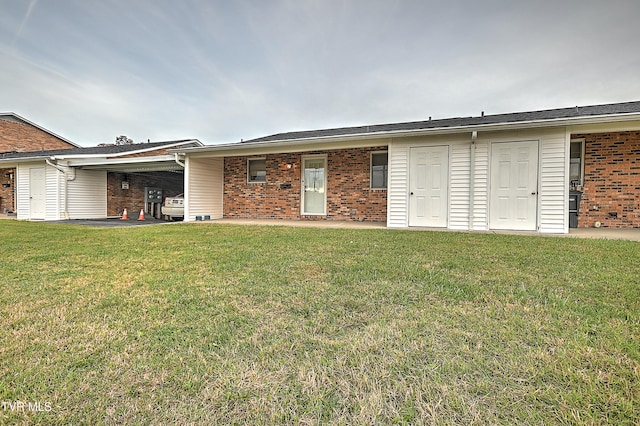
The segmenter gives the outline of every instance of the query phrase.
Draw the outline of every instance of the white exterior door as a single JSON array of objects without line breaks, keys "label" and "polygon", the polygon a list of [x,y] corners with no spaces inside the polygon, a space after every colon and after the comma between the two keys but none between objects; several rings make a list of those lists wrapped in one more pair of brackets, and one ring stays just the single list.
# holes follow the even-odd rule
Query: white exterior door
[{"label": "white exterior door", "polygon": [[326,156],[320,157],[302,157],[302,165],[303,163],[301,178],[302,179],[301,210],[302,215],[326,215],[326,184],[327,180],[326,167]]},{"label": "white exterior door", "polygon": [[410,191],[409,202],[409,226],[442,227],[447,227],[448,202],[449,146],[434,146],[432,147],[416,147],[410,149],[410,178],[409,187]]},{"label": "white exterior door", "polygon": [[512,142],[492,143],[491,150],[490,196],[489,228],[493,229],[516,230],[536,230],[537,222],[538,178],[538,141],[523,141],[521,142]]},{"label": "white exterior door", "polygon": [[30,210],[29,219],[45,219],[46,193],[46,175],[44,167],[38,167],[29,169],[29,191],[30,203],[29,201]]}]

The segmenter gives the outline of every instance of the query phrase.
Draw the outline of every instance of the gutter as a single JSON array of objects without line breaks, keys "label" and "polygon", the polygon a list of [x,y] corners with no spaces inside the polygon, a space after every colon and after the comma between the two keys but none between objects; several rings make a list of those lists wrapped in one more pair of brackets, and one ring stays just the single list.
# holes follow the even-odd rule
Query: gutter
[{"label": "gutter", "polygon": [[54,168],[61,173],[64,178],[64,193],[63,191],[64,199],[64,209],[63,214],[65,219],[70,219],[68,212],[68,182],[75,180],[77,176],[75,170],[72,178],[69,178],[67,174],[67,170],[58,165],[51,162],[53,158],[49,159],[48,158],[44,160],[46,164]]},{"label": "gutter", "polygon": [[186,167],[185,163],[180,160],[179,157],[180,154],[176,152],[174,152],[174,161],[179,165],[185,169],[186,169]]}]

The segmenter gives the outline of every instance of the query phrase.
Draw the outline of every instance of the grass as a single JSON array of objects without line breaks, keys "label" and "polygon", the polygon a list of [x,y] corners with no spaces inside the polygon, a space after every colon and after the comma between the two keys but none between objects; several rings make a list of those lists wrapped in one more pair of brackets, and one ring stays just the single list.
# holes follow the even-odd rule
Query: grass
[{"label": "grass", "polygon": [[[640,244],[632,242],[463,233],[293,228],[200,224],[110,229],[5,221],[0,224],[2,243],[0,317],[0,424],[589,424],[640,424]],[[10,409],[16,401],[41,403],[41,411]]]}]

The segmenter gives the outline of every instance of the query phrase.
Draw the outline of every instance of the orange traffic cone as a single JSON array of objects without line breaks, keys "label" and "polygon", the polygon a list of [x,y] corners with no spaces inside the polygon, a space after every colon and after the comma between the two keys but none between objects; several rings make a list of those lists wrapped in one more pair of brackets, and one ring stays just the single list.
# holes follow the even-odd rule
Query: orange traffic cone
[{"label": "orange traffic cone", "polygon": [[122,215],[121,220],[129,220],[127,209],[125,208]]},{"label": "orange traffic cone", "polygon": [[137,220],[141,221],[145,220],[144,211],[145,210],[141,209],[140,214]]}]

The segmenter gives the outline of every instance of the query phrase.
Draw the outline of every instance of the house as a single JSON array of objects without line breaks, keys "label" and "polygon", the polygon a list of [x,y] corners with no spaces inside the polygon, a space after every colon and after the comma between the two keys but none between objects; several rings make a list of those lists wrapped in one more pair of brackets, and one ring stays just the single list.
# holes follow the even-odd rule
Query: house
[{"label": "house", "polygon": [[0,154],[0,168],[15,168],[15,205],[18,219],[35,220],[83,219],[104,218],[120,215],[125,208],[134,214],[143,209],[156,217],[160,217],[160,206],[163,196],[174,196],[183,192],[183,165],[176,155],[169,152],[170,149],[203,146],[197,139],[182,140],[134,144],[106,145],[93,147],[24,152],[11,152]]},{"label": "house", "polygon": [[176,149],[172,151],[185,159],[185,221],[194,221],[197,217],[226,218],[257,218],[303,220],[380,221],[393,228],[428,227],[461,230],[518,230],[545,233],[567,233],[570,226],[640,228],[640,102],[621,103],[470,117],[283,133],[237,143]]},{"label": "house", "polygon": [[[0,113],[0,155],[4,153],[11,153],[48,150],[77,148],[78,145],[14,113],[10,112],[8,113]],[[16,173],[15,169],[11,167],[7,168],[0,166],[0,213],[15,212],[15,179]]]}]

